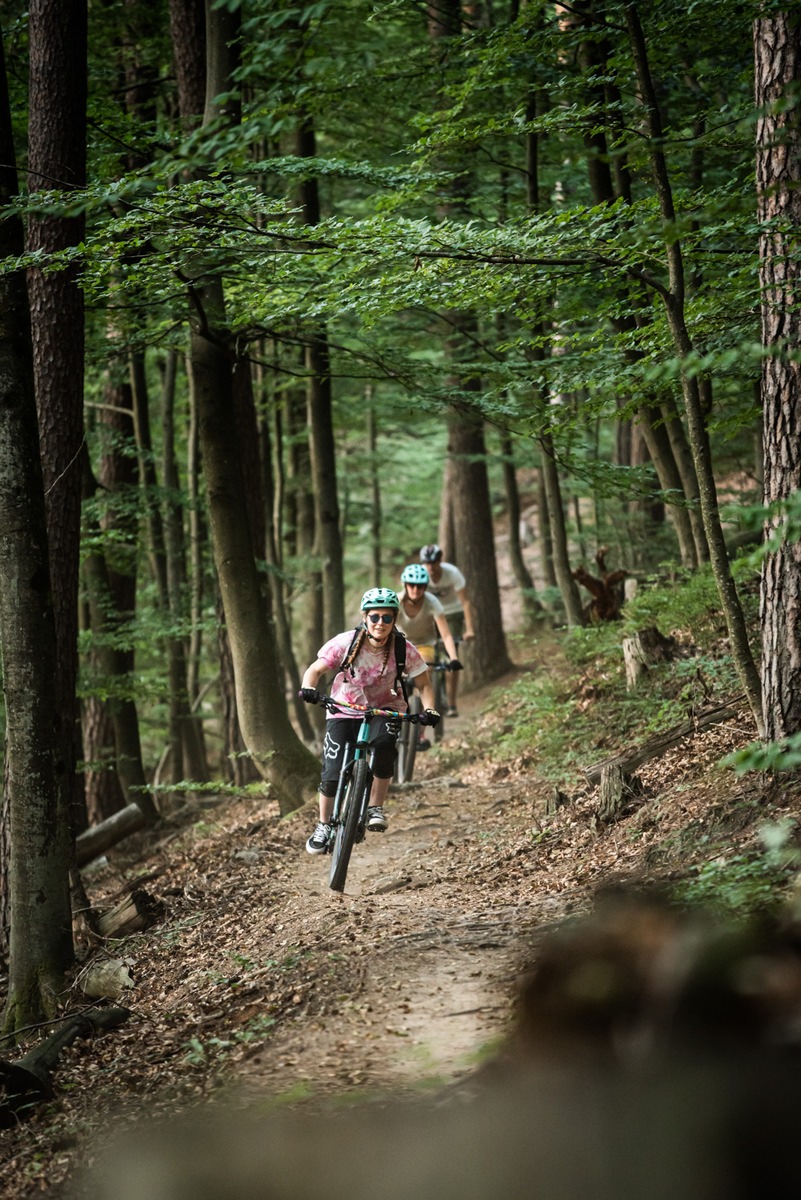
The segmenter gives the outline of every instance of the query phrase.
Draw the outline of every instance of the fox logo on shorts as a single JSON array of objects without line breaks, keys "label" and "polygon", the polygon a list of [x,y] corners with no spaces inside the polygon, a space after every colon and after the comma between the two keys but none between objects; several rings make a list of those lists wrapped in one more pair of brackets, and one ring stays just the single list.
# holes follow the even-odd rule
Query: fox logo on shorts
[{"label": "fox logo on shorts", "polygon": [[323,756],[328,759],[335,760],[340,752],[341,747],[341,743],[333,739],[328,732],[326,732],[323,745]]}]

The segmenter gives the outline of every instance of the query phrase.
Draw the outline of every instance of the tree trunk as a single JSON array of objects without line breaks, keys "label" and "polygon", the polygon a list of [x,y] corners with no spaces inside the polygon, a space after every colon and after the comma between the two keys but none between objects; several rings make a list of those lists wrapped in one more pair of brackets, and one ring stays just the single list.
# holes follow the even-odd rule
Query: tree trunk
[{"label": "tree trunk", "polygon": [[[296,721],[302,738],[308,743],[314,741],[314,732],[309,716],[309,707],[299,697],[301,677],[293,647],[287,609],[285,588],[274,514],[280,502],[278,498],[282,488],[282,483],[275,487],[274,460],[269,420],[264,416],[258,423],[259,458],[261,477],[261,492],[264,509],[263,517],[264,557],[268,565],[274,569],[270,574],[270,589],[273,602],[278,653],[291,694],[291,701]],[[265,406],[263,402],[259,410],[264,411]]]},{"label": "tree trunk", "polygon": [[120,784],[127,803],[135,803],[140,807],[146,822],[154,822],[158,816],[143,769],[138,717],[135,702],[127,684],[130,665],[128,652],[120,643],[115,617],[117,613],[108,566],[102,553],[96,549],[86,556],[84,567],[92,629],[98,640],[97,658],[101,672],[111,693],[107,708],[114,727],[115,745],[115,763]]},{"label": "tree trunk", "polygon": [[754,31],[756,104],[759,113],[756,137],[757,206],[760,223],[760,271],[763,356],[761,386],[763,412],[764,502],[774,507],[765,531],[778,546],[767,555],[763,564],[761,606],[765,739],[776,742],[801,731],[801,542],[786,535],[783,503],[801,490],[801,366],[791,358],[801,344],[801,272],[798,261],[798,232],[801,225],[801,111],[797,82],[801,76],[801,26],[796,15],[781,12],[755,21]]},{"label": "tree trunk", "polygon": [[[322,631],[326,638],[345,627],[343,558],[333,422],[333,408],[327,328],[322,325],[312,331],[305,345],[305,363],[307,374],[307,421],[312,473],[311,479],[315,510],[315,556],[320,565],[322,600]],[[300,187],[301,218],[306,226],[315,226],[321,218],[318,180],[312,176],[303,180]],[[316,141],[313,120],[305,112],[301,118],[297,134],[296,151],[298,157],[313,159],[316,155]]]},{"label": "tree trunk", "polygon": [[231,359],[224,348],[224,310],[221,282],[215,281],[193,291],[192,362],[212,543],[234,665],[238,713],[243,739],[259,771],[271,784],[283,813],[299,806],[316,786],[318,770],[315,758],[299,741],[289,722],[271,623],[256,568],[241,471],[241,456],[236,426],[230,416],[233,406]]},{"label": "tree trunk", "polygon": [[[4,1026],[10,1032],[53,1015],[73,951],[68,875],[70,859],[69,785],[71,778],[61,714],[57,688],[57,638],[50,583],[46,515],[34,388],[30,317],[24,277],[19,271],[0,275],[0,563],[0,650],[2,654],[6,728],[6,764],[10,856],[7,873],[10,913],[8,990]],[[0,38],[0,207],[5,209],[18,194],[13,138],[3,46]],[[15,259],[23,253],[22,224],[9,215],[0,225],[0,259]]]},{"label": "tree trunk", "polygon": [[327,337],[325,330],[319,330],[306,345],[306,360],[309,376],[307,386],[307,414],[312,471],[312,491],[315,499],[316,521],[316,554],[321,566],[324,637],[345,627],[343,557],[337,484],[331,381]]},{"label": "tree trunk", "polygon": [[371,504],[370,529],[371,569],[370,578],[377,581],[382,578],[382,504],[378,455],[378,439],[376,413],[373,401],[373,388],[368,384],[365,388],[365,400],[367,415],[367,442],[369,465]]},{"label": "tree trunk", "polygon": [[656,418],[651,407],[644,405],[638,410],[637,420],[648,448],[667,505],[667,509],[678,540],[680,559],[683,566],[692,569],[698,566],[697,550],[690,514],[684,501],[685,497],[682,480],[678,470],[667,430],[663,422]]},{"label": "tree trunk", "polygon": [[541,434],[539,441],[542,452],[541,464],[552,542],[554,571],[569,626],[581,626],[585,622],[579,592],[571,570],[568,543],[558,470],[555,458],[551,433]]},{"label": "tree trunk", "polygon": [[534,582],[523,557],[520,535],[520,521],[521,517],[520,500],[514,461],[514,455],[511,437],[507,434],[503,434],[502,439],[503,472],[507,507],[507,519],[509,535],[509,552],[512,569],[520,589],[523,601],[523,611],[527,622],[531,622],[543,613],[543,608],[537,596]]},{"label": "tree trunk", "polygon": [[[751,651],[744,616],[731,571],[722,530],[699,378],[683,368],[682,385],[692,455],[699,487],[700,507],[714,575],[727,627],[735,666],[752,710],[758,730],[762,732],[763,724],[760,680]],[[666,231],[674,231],[676,218],[669,175],[663,149],[664,139],[659,110],[649,64],[646,43],[634,0],[626,0],[626,15],[639,89],[646,117],[654,182]],[[676,352],[683,364],[694,349],[686,324],[685,311],[685,282],[681,242],[671,234],[666,240],[666,256],[669,285],[661,291]]]},{"label": "tree trunk", "polygon": [[[175,446],[175,391],[177,356],[176,351],[169,351],[166,362],[162,403],[162,440],[163,476],[166,495],[164,506],[164,545],[166,560],[167,605],[173,627],[182,628],[186,619],[187,574],[182,500]],[[189,693],[187,660],[188,640],[181,631],[166,637],[170,707],[169,720],[171,783],[175,785],[186,779],[198,782],[207,781],[209,777],[201,720],[193,713]]]},{"label": "tree trunk", "polygon": [[541,564],[546,589],[558,589],[558,584],[554,564],[553,543],[545,482],[545,471],[542,462],[543,454],[537,480],[538,492],[537,508],[538,512],[537,533]]},{"label": "tree trunk", "polygon": [[451,465],[451,489],[455,502],[452,509],[456,549],[455,560],[467,582],[467,591],[474,617],[476,636],[469,644],[469,655],[465,656],[467,682],[478,683],[498,677],[511,668],[503,628],[495,553],[494,534],[486,465],[486,449],[481,415],[450,410],[448,420],[448,453]]},{"label": "tree trunk", "polygon": [[[30,270],[28,279],[34,358],[34,378],[45,493],[50,567],[58,644],[55,684],[74,827],[84,824],[83,778],[76,772],[78,587],[82,480],[80,460],[83,437],[84,301],[75,266],[47,274],[39,268]],[[30,54],[28,132],[29,191],[81,189],[86,183],[87,0],[31,0],[28,27]],[[85,219],[79,205],[79,216],[32,216],[28,223],[28,249],[45,256],[84,242]]]}]

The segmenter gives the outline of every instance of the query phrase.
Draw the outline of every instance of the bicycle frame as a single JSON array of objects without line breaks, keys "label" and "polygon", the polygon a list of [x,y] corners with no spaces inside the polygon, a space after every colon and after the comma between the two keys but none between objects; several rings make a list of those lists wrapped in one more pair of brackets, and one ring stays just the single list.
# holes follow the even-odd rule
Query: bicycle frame
[{"label": "bicycle frame", "polygon": [[319,701],[331,712],[359,712],[362,716],[353,750],[344,759],[337,784],[331,821],[333,836],[330,846],[332,860],[328,884],[333,891],[343,891],[353,845],[364,838],[366,816],[373,780],[373,766],[375,747],[370,745],[370,722],[375,716],[387,717],[390,728],[396,721],[398,730],[402,721],[413,723],[419,719],[416,714],[369,706],[360,706],[338,701],[329,696],[322,696]]},{"label": "bicycle frame", "polygon": [[359,827],[357,831],[357,841],[361,841],[363,836],[363,821],[373,781],[373,766],[374,750],[370,746],[370,721],[373,715],[380,715],[373,712],[370,716],[365,715],[361,721],[354,746],[343,762],[338,780],[331,820],[331,824],[335,827],[339,824],[343,806],[345,793],[356,763],[362,759],[367,759],[369,787],[364,797],[363,811],[360,815]]}]

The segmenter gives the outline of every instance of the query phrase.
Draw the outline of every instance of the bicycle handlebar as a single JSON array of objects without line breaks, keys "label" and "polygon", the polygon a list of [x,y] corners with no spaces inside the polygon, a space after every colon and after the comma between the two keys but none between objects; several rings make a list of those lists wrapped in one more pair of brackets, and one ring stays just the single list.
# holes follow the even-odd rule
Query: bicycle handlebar
[{"label": "bicycle handlebar", "polygon": [[361,713],[367,717],[384,716],[414,723],[418,723],[422,714],[403,712],[393,709],[382,708],[374,706],[364,706],[336,700],[329,695],[320,695],[318,702],[330,712],[345,710]]}]

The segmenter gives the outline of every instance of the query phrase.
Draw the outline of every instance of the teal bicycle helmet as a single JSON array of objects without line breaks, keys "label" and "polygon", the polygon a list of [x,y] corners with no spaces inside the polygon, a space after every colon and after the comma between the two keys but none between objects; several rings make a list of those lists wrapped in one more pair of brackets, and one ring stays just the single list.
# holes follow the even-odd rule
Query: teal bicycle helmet
[{"label": "teal bicycle helmet", "polygon": [[406,566],[401,575],[401,582],[405,584],[426,585],[430,584],[430,577],[425,565],[415,563]]},{"label": "teal bicycle helmet", "polygon": [[393,590],[387,588],[379,587],[369,589],[362,597],[360,608],[362,612],[369,609],[380,608],[389,608],[397,611],[399,608],[399,601],[397,593]]}]

